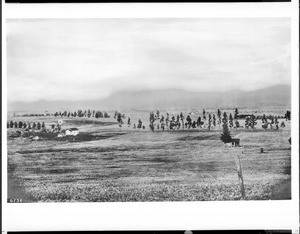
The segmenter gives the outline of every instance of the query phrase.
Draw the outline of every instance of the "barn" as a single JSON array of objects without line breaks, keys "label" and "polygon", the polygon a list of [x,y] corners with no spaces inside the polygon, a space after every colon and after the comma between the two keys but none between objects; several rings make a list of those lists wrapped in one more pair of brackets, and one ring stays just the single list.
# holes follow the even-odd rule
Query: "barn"
[{"label": "barn", "polygon": [[71,135],[75,136],[79,134],[79,129],[77,128],[70,128],[65,130],[65,135]]}]

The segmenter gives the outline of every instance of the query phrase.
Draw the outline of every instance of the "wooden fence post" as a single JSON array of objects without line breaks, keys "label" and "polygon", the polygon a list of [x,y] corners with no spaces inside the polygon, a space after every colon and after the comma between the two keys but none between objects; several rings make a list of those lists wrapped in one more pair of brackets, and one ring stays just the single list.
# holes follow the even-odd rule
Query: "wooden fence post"
[{"label": "wooden fence post", "polygon": [[263,148],[260,148],[260,153],[264,153],[264,152]]},{"label": "wooden fence post", "polygon": [[235,162],[236,160],[237,171],[238,177],[240,188],[241,196],[244,201],[245,197],[245,193],[244,182],[242,172],[241,166],[239,153],[236,154]]}]

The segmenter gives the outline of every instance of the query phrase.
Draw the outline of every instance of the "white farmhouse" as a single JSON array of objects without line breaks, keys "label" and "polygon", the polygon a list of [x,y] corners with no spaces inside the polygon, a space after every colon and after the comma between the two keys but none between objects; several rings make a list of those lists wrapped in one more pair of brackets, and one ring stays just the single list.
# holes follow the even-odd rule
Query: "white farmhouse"
[{"label": "white farmhouse", "polygon": [[65,130],[65,135],[71,135],[75,136],[79,134],[79,129],[77,128],[70,128]]}]

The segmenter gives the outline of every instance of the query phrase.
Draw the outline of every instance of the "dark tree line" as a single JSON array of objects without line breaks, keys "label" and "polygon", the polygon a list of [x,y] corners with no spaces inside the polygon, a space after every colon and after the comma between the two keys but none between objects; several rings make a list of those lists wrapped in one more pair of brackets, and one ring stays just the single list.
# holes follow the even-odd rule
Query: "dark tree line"
[{"label": "dark tree line", "polygon": [[87,109],[89,110],[78,110],[73,112],[67,111],[59,111],[54,113],[53,115],[56,117],[76,117],[99,118],[108,118],[110,117],[107,112],[103,111],[104,112],[93,110]]},{"label": "dark tree line", "polygon": [[203,109],[203,113],[202,117],[198,115],[198,118],[193,120],[190,114],[186,116],[184,116],[182,112],[179,114],[170,116],[170,114],[166,112],[166,115],[161,115],[159,111],[156,111],[156,115],[153,111],[151,113],[150,111],[149,122],[149,127],[151,131],[157,130],[161,129],[163,131],[166,129],[172,130],[189,129],[197,129],[205,128],[205,121],[207,124],[206,128],[210,131],[212,127],[216,127],[217,122],[216,115],[214,114],[208,113]]},{"label": "dark tree line", "polygon": [[[24,114],[20,116],[27,117],[39,116],[43,116],[48,115],[48,116],[51,114]],[[19,116],[18,114],[17,116]]]},{"label": "dark tree line", "polygon": [[[166,129],[172,130],[189,129],[206,129],[210,131],[211,129],[216,127],[216,125],[219,125],[219,129],[224,128],[225,121],[228,129],[236,129],[240,128],[251,129],[256,129],[259,119],[263,120],[262,121],[262,128],[266,129],[269,128],[273,129],[274,128],[279,129],[279,127],[285,128],[285,123],[282,121],[280,125],[279,121],[279,117],[284,118],[281,116],[266,115],[258,116],[251,114],[245,115],[245,121],[243,126],[239,123],[240,117],[238,108],[235,108],[234,113],[229,113],[223,112],[218,108],[216,114],[209,113],[203,108],[202,116],[198,116],[196,119],[192,119],[191,113],[185,116],[182,112],[180,114],[171,116],[167,112],[165,116],[158,111],[154,112],[150,112],[149,119],[149,127],[151,131],[157,130],[161,129],[163,131]],[[286,112],[285,117],[287,120],[290,119],[290,111]]]},{"label": "dark tree line", "polygon": [[37,122],[29,123],[31,122],[26,122],[18,121],[20,122],[14,121],[16,122],[10,121],[8,122],[7,123],[7,128],[18,128],[38,130],[45,130],[46,128],[45,123],[43,122],[41,123],[39,122],[35,123]]}]

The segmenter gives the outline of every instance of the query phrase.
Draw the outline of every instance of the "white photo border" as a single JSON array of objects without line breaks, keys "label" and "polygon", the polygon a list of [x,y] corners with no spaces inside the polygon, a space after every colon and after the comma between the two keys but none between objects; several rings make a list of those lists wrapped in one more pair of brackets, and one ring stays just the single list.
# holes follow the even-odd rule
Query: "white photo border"
[{"label": "white photo border", "polygon": [[2,129],[6,129],[7,114],[6,51],[6,19],[45,18],[208,18],[223,17],[228,18],[251,17],[287,17],[291,18],[292,39],[291,43],[292,61],[292,130],[292,199],[280,201],[219,201],[197,202],[175,202],[109,203],[7,203],[7,148],[6,131],[2,131],[2,207],[3,231],[49,231],[102,230],[213,230],[236,229],[290,229],[295,233],[299,232],[299,53],[299,18],[298,13],[299,5],[297,1],[278,3],[188,3],[138,3],[122,4],[118,3],[98,4],[7,4],[3,2],[2,39]]}]

